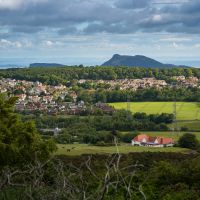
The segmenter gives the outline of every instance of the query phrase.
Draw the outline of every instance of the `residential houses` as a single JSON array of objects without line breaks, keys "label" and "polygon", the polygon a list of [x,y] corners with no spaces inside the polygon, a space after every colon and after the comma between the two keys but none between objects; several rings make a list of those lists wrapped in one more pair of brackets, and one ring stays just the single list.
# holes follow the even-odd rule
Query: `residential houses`
[{"label": "residential houses", "polygon": [[[86,109],[84,102],[77,102],[77,93],[64,85],[60,85],[56,86],[48,85],[38,82],[40,81],[34,82],[22,80],[18,80],[7,78],[2,78],[0,81],[0,92],[2,93],[6,92],[11,95],[18,97],[18,100],[16,104],[16,110],[20,111],[24,111],[33,112],[37,110],[51,114],[63,113],[70,114],[78,114]],[[154,78],[144,78],[140,79],[128,79],[106,80],[86,80],[84,79],[78,80],[78,84],[84,84],[86,81],[96,85],[101,84],[108,85],[107,90],[111,90],[117,87],[121,90],[135,90],[154,87],[160,89],[165,87],[170,86],[165,80],[158,80]],[[177,76],[173,77],[177,82],[179,86],[194,87],[200,87],[200,79],[192,76],[187,78],[183,76]],[[105,104],[97,104],[93,105],[108,113],[113,112],[111,108]],[[70,102],[66,103],[65,98],[71,96]]]},{"label": "residential houses", "polygon": [[178,82],[177,86],[178,85],[186,87],[200,87],[200,79],[196,77],[192,76],[191,77],[179,76],[174,76],[173,79],[174,79]]},{"label": "residential houses", "polygon": [[[102,84],[106,84],[110,85],[110,89],[114,89],[117,86],[119,86],[120,90],[125,90],[129,89],[134,90],[140,89],[153,87],[160,88],[166,87],[168,85],[165,80],[158,80],[154,78],[144,78],[140,79],[126,79],[108,80],[86,80],[92,83]],[[82,79],[77,82],[80,84],[82,84],[86,82],[87,81]]]},{"label": "residential houses", "polygon": [[[62,113],[69,114],[76,114],[86,109],[85,103],[83,101],[77,102],[77,96],[76,92],[68,90],[67,86],[61,85],[56,86],[46,85],[41,83],[37,81],[38,82],[33,82],[21,80],[9,79],[4,79],[4,78],[0,80],[0,93],[9,92],[10,96],[14,96],[18,97],[18,100],[15,107],[17,111],[22,112],[29,112],[31,113],[37,111],[42,111],[43,113],[54,114]],[[69,102],[69,104],[65,103],[64,100],[66,95],[72,96],[73,102]]]}]

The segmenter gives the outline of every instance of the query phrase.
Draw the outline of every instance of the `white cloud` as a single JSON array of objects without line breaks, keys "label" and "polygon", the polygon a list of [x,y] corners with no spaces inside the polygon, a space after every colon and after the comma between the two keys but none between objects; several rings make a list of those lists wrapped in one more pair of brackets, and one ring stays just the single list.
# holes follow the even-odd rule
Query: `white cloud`
[{"label": "white cloud", "polygon": [[14,9],[19,7],[23,2],[23,0],[0,0],[0,9]]},{"label": "white cloud", "polygon": [[177,48],[180,46],[175,42],[173,42],[172,45],[172,47]]},{"label": "white cloud", "polygon": [[190,38],[176,37],[170,37],[168,38],[161,38],[160,41],[174,42],[185,42],[193,40]]},{"label": "white cloud", "polygon": [[53,45],[54,43],[52,41],[48,40],[49,41],[44,41],[43,44],[48,47],[54,46]]},{"label": "white cloud", "polygon": [[0,0],[0,9],[9,9],[11,10],[20,8],[21,6],[26,4],[33,3],[41,3],[49,1],[47,0]]},{"label": "white cloud", "polygon": [[0,42],[0,47],[3,48],[21,48],[23,46],[21,42],[17,41],[15,41],[13,42],[5,39],[1,39]]},{"label": "white cloud", "polygon": [[160,22],[162,20],[162,16],[157,14],[158,15],[154,15],[152,19],[152,20],[156,22]]}]

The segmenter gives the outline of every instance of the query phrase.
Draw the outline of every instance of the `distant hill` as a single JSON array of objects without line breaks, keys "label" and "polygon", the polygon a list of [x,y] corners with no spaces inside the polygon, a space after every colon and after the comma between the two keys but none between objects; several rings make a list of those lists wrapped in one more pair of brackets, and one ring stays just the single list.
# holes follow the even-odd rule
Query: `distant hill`
[{"label": "distant hill", "polygon": [[19,68],[23,68],[26,66],[12,64],[2,64],[1,66],[0,64],[0,69],[6,69]]},{"label": "distant hill", "polygon": [[115,54],[111,59],[101,65],[104,66],[118,66],[137,67],[155,68],[170,68],[181,67],[185,67],[187,68],[189,66],[179,66],[171,64],[164,64],[153,59],[145,56],[139,55],[132,56],[124,55]]},{"label": "distant hill", "polygon": [[65,67],[66,65],[55,63],[34,63],[30,64],[30,67]]}]

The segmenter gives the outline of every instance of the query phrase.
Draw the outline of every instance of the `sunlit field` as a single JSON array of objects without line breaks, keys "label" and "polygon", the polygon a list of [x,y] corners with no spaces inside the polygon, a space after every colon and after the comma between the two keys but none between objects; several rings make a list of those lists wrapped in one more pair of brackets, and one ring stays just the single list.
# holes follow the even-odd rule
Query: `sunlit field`
[{"label": "sunlit field", "polygon": [[[149,114],[154,114],[169,113],[173,113],[174,107],[174,102],[131,102],[130,105],[130,110],[134,113],[139,112],[143,112]],[[177,102],[176,104],[177,116],[177,120],[200,120],[200,103],[194,102]],[[116,109],[127,109],[127,103],[125,102],[121,102],[117,103],[110,103],[110,105],[114,107]]]},{"label": "sunlit field", "polygon": [[84,144],[62,144],[64,145],[58,144],[58,149],[56,153],[58,155],[65,155],[76,156],[86,154],[113,154],[118,152],[124,154],[125,154],[133,152],[179,152],[186,153],[190,150],[186,149],[175,147],[157,148],[153,147],[136,147],[132,146],[129,144],[120,144],[118,147],[114,146],[103,147],[101,146],[95,146]]}]

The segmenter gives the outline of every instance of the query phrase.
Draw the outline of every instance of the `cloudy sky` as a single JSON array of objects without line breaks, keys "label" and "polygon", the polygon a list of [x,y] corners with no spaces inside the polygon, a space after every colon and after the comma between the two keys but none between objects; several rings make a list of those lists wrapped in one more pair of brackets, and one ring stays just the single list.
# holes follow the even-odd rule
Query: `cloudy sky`
[{"label": "cloudy sky", "polygon": [[57,62],[67,64],[77,64],[94,65],[99,64],[111,57],[115,53],[127,55],[145,55],[159,60],[163,62],[178,64],[188,64],[200,66],[200,0],[0,0],[0,65],[6,63],[27,64],[31,62]]}]

